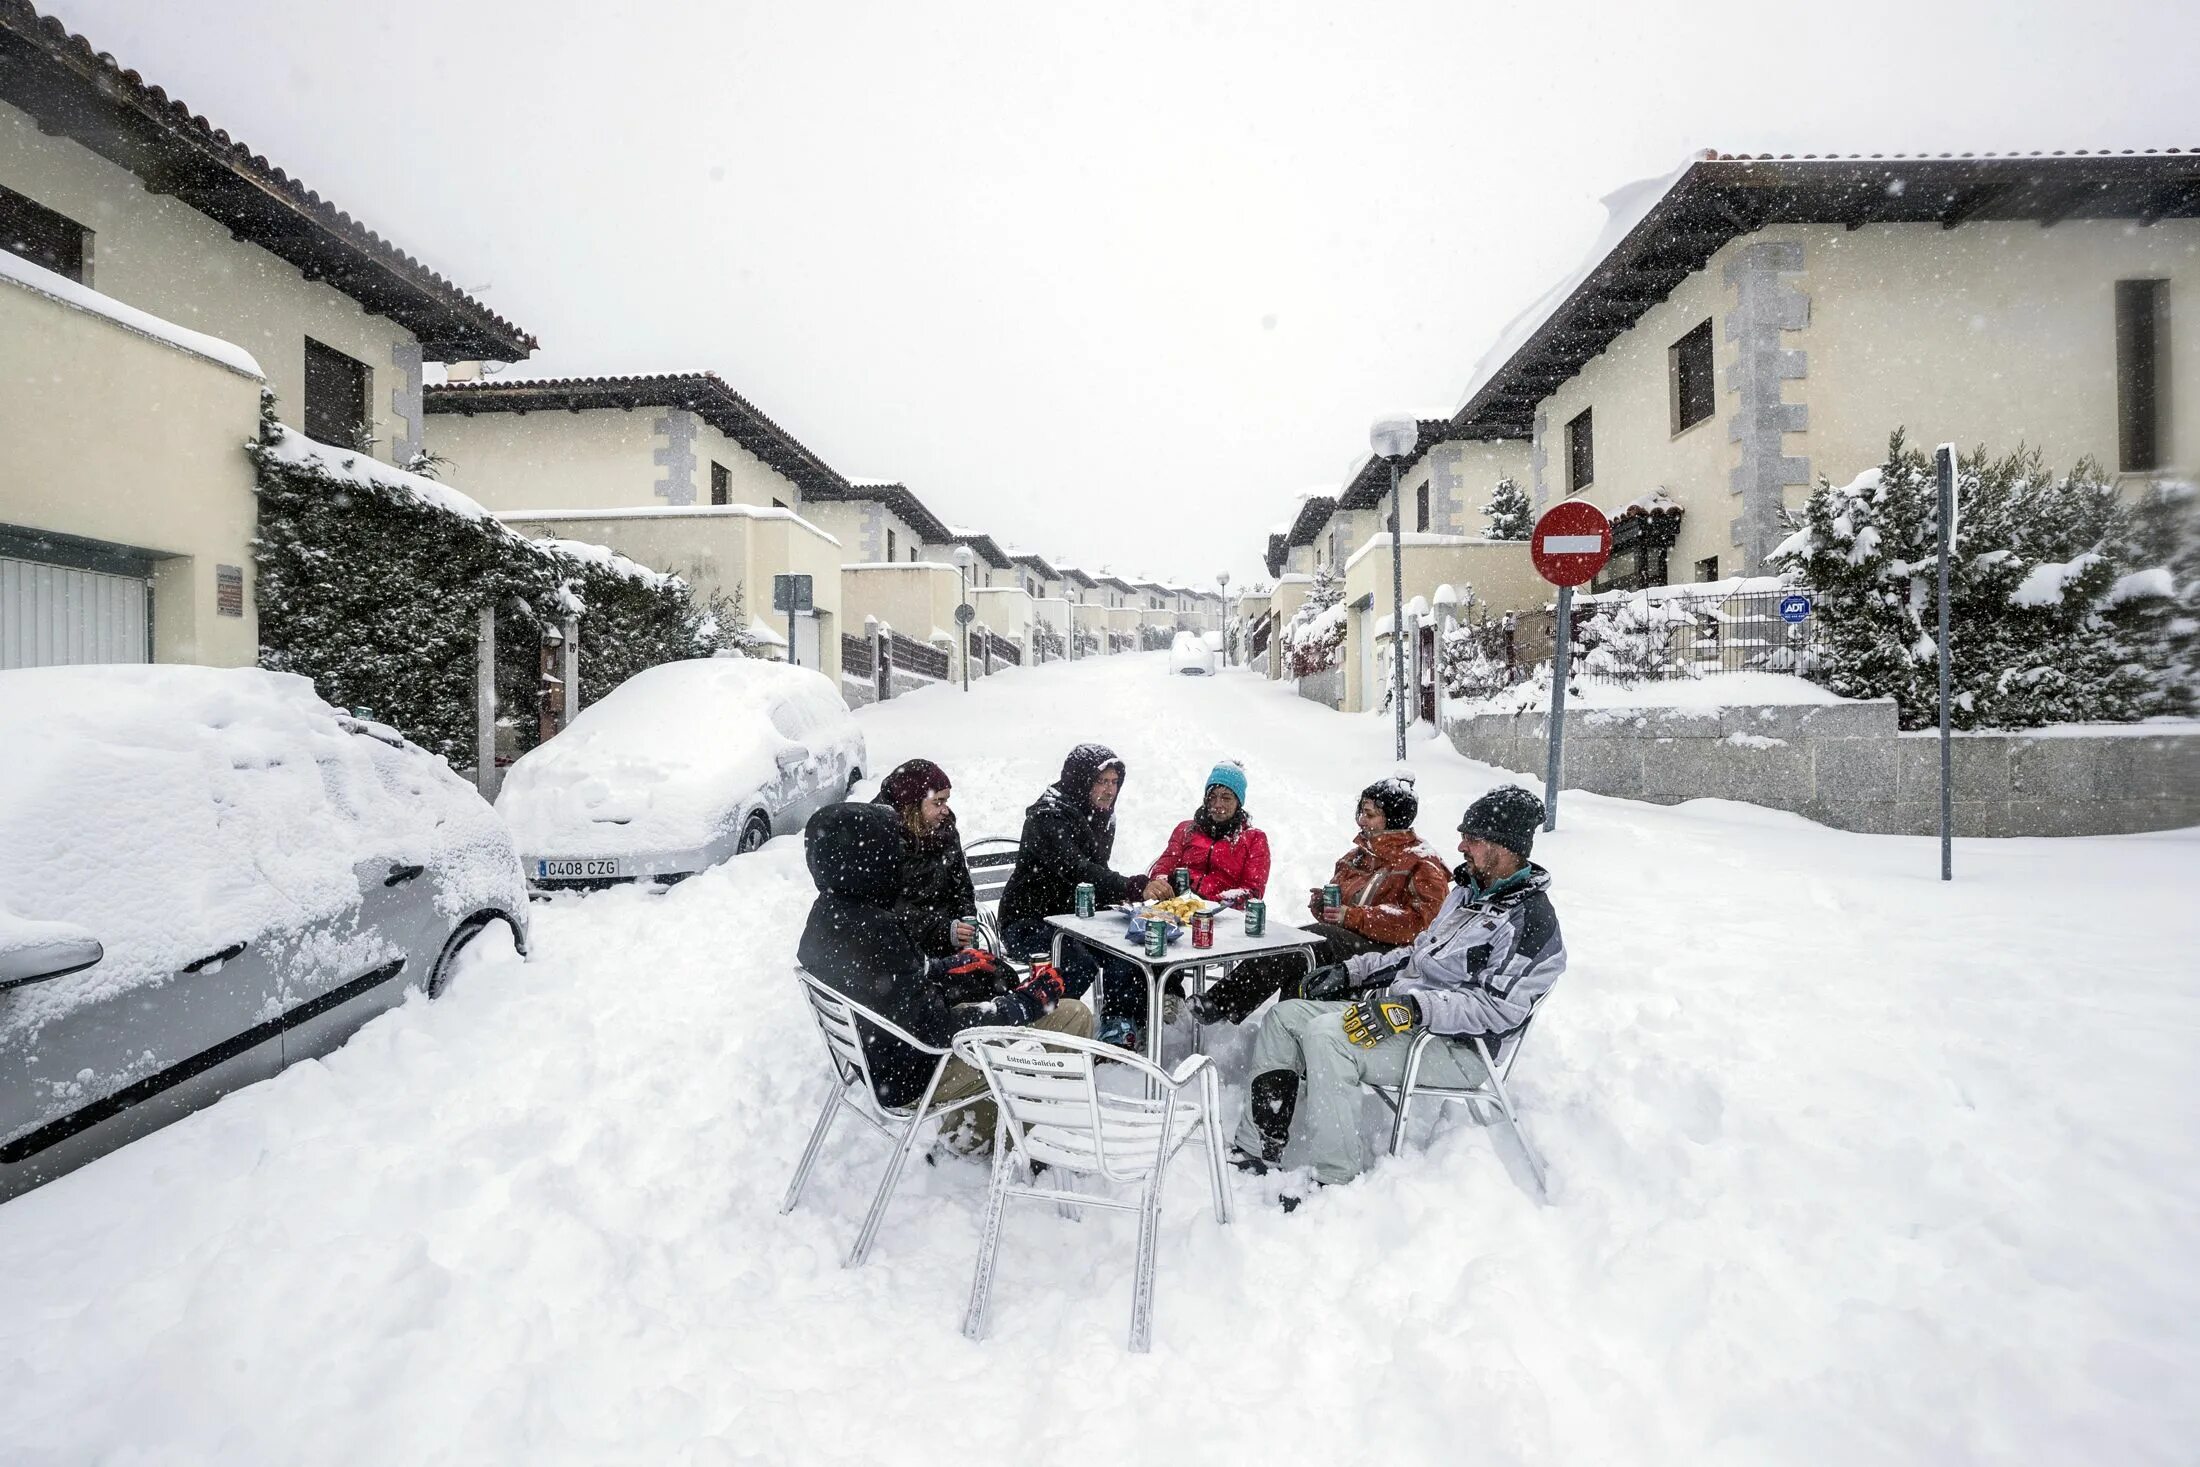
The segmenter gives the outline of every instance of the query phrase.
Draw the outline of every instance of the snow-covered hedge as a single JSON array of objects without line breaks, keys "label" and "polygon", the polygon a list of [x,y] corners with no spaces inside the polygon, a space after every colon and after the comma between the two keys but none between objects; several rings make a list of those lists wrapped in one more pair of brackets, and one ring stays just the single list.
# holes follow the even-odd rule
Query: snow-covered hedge
[{"label": "snow-covered hedge", "polygon": [[[2193,707],[2195,538],[2190,486],[2155,485],[2134,511],[2089,460],[2060,478],[2045,471],[2037,450],[2020,449],[1996,460],[1977,450],[1959,459],[1955,542],[1951,559],[1952,723],[1956,726],[2017,728],[2072,721],[2124,721]],[[1903,728],[1928,727],[1938,719],[1936,623],[1937,492],[1932,461],[1895,432],[1884,464],[1837,488],[1822,479],[1772,558],[1814,587],[1823,626],[1803,672],[1844,697],[1894,697]]]},{"label": "snow-covered hedge", "polygon": [[260,437],[245,446],[256,465],[259,520],[255,557],[262,666],[308,676],[322,697],[344,708],[364,707],[417,743],[463,765],[473,758],[478,610],[487,605],[498,610],[498,699],[525,748],[535,740],[540,634],[577,609],[582,621],[581,677],[585,696],[599,696],[644,667],[712,652],[726,640],[716,629],[740,624],[728,608],[700,605],[684,581],[640,566],[600,546],[526,539],[451,488],[377,462],[365,454],[319,444],[279,423],[271,394],[264,396]]},{"label": "snow-covered hedge", "polygon": [[1284,629],[1283,636],[1288,675],[1295,678],[1314,675],[1341,664],[1347,616],[1341,579],[1325,566],[1316,571],[1310,592]]}]

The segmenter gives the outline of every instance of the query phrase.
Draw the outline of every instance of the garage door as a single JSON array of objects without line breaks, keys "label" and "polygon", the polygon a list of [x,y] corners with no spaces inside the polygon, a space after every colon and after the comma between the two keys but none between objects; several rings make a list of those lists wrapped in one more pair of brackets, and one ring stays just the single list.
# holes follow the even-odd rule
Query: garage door
[{"label": "garage door", "polygon": [[150,582],[142,579],[0,556],[0,670],[51,665],[148,661],[148,615]]}]

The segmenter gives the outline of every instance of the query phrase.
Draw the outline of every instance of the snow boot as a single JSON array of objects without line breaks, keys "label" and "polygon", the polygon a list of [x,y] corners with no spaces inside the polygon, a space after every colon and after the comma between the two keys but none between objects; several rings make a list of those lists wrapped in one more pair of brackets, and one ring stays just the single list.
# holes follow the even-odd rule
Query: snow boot
[{"label": "snow boot", "polygon": [[1288,1142],[1299,1086],[1298,1076],[1291,1070],[1270,1070],[1254,1076],[1250,1083],[1247,1105],[1255,1127],[1262,1137],[1261,1160],[1269,1166],[1278,1165]]}]

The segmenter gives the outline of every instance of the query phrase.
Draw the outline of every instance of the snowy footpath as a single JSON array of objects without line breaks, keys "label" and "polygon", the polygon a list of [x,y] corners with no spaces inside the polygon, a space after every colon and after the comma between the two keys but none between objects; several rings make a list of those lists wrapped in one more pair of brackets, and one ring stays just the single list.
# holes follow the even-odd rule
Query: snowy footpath
[{"label": "snowy footpath", "polygon": [[[788,969],[811,889],[792,838],[656,896],[626,889],[538,906],[534,959],[482,952],[442,1002],[413,1001],[349,1043],[0,1210],[0,1463],[33,1464],[1134,1462],[1874,1464],[2190,1464],[2200,1435],[2199,835],[1958,843],[1956,884],[1939,884],[1934,842],[1830,832],[1788,815],[1712,800],[1669,810],[1574,794],[1540,845],[1572,956],[1515,1074],[1527,1125],[1552,1166],[1552,1205],[1538,1207],[1502,1134],[1450,1117],[1429,1145],[1285,1216],[1246,1178],[1237,1225],[1216,1227],[1189,1157],[1164,1212],[1154,1353],[1125,1353],[1134,1220],[1012,1210],[986,1343],[960,1338],[985,1173],[971,1162],[914,1167],[870,1265],[842,1269],[883,1144],[844,1124],[797,1214],[776,1212],[827,1078]],[[1274,910],[1288,917],[1346,843],[1356,790],[1389,767],[1385,725],[1322,710],[1245,674],[1170,680],[1160,655],[1038,668],[863,710],[874,771],[921,753],[950,770],[965,836],[1013,830],[1072,742],[1104,739],[1128,759],[1117,865],[1149,861],[1217,755],[1246,762],[1251,813],[1275,844]],[[1507,776],[1419,742],[1424,834],[1448,852],[1463,803]],[[1247,1034],[1221,1030],[1215,1046],[1240,1094]]]}]

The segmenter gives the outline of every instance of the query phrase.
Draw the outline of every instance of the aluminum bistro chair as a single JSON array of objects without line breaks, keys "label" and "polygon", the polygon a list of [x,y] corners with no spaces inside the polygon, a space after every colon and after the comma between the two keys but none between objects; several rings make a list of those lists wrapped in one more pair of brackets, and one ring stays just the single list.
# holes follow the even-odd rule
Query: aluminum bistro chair
[{"label": "aluminum bistro chair", "polygon": [[1004,836],[978,837],[965,846],[964,853],[978,908],[977,914],[982,946],[1020,970],[1026,968],[1025,955],[1007,954],[998,930],[998,905],[1020,856],[1020,843],[1016,838]]},{"label": "aluminum bistro chair", "polygon": [[[1103,1207],[1136,1212],[1140,1220],[1129,1349],[1142,1353],[1150,1348],[1161,1193],[1168,1163],[1194,1134],[1204,1140],[1212,1205],[1218,1224],[1231,1221],[1231,1208],[1219,1115],[1217,1074],[1206,1056],[1192,1056],[1172,1073],[1102,1041],[1016,1028],[978,1027],[957,1034],[953,1051],[983,1074],[1000,1113],[993,1169],[964,1333],[973,1340],[984,1336],[1006,1202],[1013,1196],[1048,1200],[1066,1208]],[[1050,1177],[1096,1176],[1107,1182],[1140,1185],[1136,1202],[1041,1185],[1029,1167],[1043,1162]],[[1144,1072],[1148,1095],[1137,1096],[1099,1089],[1095,1064],[1103,1059]]]},{"label": "aluminum bistro chair", "polygon": [[1526,1136],[1504,1085],[1533,1023],[1532,1013],[1529,1021],[1501,1045],[1501,1053],[1495,1059],[1482,1036],[1475,1036],[1472,1042],[1489,1078],[1485,1084],[1470,1087],[1440,1086],[1421,1082],[1418,1075],[1426,1049],[1439,1038],[1426,1030],[1414,1039],[1399,1085],[1368,1084],[1395,1114],[1389,1149],[1392,1156],[1402,1152],[1410,1107],[1417,1098],[1469,1105],[1478,1122],[1487,1125],[1482,1107],[1493,1107],[1510,1128],[1535,1181],[1539,1200],[1549,1201],[1545,1166]]},{"label": "aluminum bistro chair", "polygon": [[[945,1117],[984,1098],[981,1094],[935,1106],[932,1099],[951,1054],[949,1050],[924,1044],[883,1016],[843,995],[800,967],[796,969],[833,1067],[836,1082],[812,1131],[780,1211],[783,1215],[794,1211],[837,1114],[845,1108],[886,1136],[894,1147],[865,1219],[844,1264],[853,1268],[865,1262],[880,1231],[900,1174],[915,1146],[924,1122]],[[936,1059],[921,1099],[913,1106],[891,1107],[880,1102],[861,1044],[857,1024],[859,1020]]]}]

